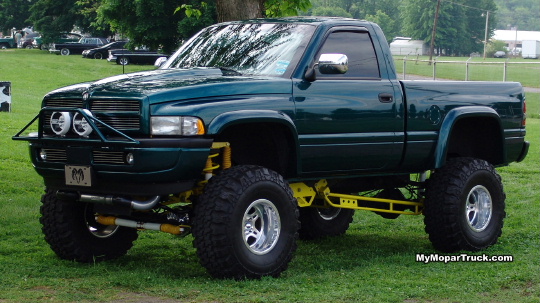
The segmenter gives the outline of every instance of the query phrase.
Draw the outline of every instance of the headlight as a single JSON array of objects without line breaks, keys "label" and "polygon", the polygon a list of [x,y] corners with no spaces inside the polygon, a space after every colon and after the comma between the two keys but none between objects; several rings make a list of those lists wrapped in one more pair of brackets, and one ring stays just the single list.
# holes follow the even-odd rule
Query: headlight
[{"label": "headlight", "polygon": [[50,119],[50,126],[53,132],[57,135],[63,136],[67,134],[70,128],[71,124],[71,117],[70,113],[66,112],[53,112]]},{"label": "headlight", "polygon": [[[72,118],[73,122],[72,123],[74,132],[83,137],[88,137],[91,132],[92,132],[92,128],[91,127],[86,119],[82,114],[78,113],[77,113]],[[84,108],[85,113],[90,116],[92,116],[92,114],[89,110],[85,109]]]},{"label": "headlight", "polygon": [[203,135],[205,131],[204,128],[204,124],[200,118],[194,117],[168,116],[162,116],[158,117],[151,117],[151,131],[152,135],[179,135],[188,136],[199,135]]}]

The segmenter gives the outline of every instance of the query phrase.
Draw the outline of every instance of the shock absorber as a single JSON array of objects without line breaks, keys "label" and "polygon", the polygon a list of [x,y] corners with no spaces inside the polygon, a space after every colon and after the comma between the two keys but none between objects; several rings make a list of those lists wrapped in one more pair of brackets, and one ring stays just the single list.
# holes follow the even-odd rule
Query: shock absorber
[{"label": "shock absorber", "polygon": [[228,142],[214,142],[212,146],[212,150],[221,150],[222,161],[221,165],[216,163],[215,163],[214,159],[220,155],[220,152],[216,152],[209,155],[202,173],[204,179],[197,183],[197,187],[193,189],[193,193],[197,195],[202,193],[204,187],[208,182],[209,179],[215,174],[215,170],[220,169],[229,169],[232,165],[232,161],[231,159],[232,153],[230,145]]}]

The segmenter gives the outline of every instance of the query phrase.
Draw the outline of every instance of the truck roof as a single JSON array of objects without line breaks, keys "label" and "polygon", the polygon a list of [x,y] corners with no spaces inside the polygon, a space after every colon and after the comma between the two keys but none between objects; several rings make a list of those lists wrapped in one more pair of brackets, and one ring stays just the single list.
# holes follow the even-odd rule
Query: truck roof
[{"label": "truck roof", "polygon": [[341,17],[312,16],[296,16],[292,17],[252,19],[240,21],[233,21],[221,23],[217,24],[233,24],[256,23],[292,23],[311,24],[315,25],[326,24],[338,24],[363,25],[372,24],[372,22],[357,19]]}]

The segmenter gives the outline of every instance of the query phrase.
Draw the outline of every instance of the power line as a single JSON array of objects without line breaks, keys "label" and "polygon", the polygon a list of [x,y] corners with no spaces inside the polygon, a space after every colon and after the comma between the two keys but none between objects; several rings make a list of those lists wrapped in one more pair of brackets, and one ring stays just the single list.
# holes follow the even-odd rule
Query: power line
[{"label": "power line", "polygon": [[483,9],[467,5],[459,3],[454,2],[449,0],[441,0],[455,5],[456,5],[472,9],[481,10],[479,11],[484,11],[492,13],[494,12],[486,9]]}]

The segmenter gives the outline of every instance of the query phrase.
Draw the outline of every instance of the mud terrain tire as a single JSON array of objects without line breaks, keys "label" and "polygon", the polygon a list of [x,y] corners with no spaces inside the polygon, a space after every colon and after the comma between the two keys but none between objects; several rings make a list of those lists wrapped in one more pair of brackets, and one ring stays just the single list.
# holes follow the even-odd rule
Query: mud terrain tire
[{"label": "mud terrain tire", "polygon": [[79,201],[63,200],[58,198],[55,191],[46,189],[46,193],[42,197],[42,205],[40,209],[41,215],[40,221],[46,242],[50,245],[51,249],[62,259],[71,260],[87,263],[117,258],[126,254],[138,237],[137,230],[131,228],[116,226],[107,226],[99,224],[95,220],[92,204],[77,202]]},{"label": "mud terrain tire", "polygon": [[300,239],[307,240],[312,240],[330,236],[339,236],[345,234],[348,229],[351,222],[352,222],[355,211],[351,209],[328,207],[330,208],[324,208],[308,207],[306,208],[300,208],[300,217],[301,227],[299,231]]},{"label": "mud terrain tire", "polygon": [[445,166],[435,172],[429,181],[426,194],[424,214],[425,231],[429,234],[429,238],[435,248],[444,252],[455,252],[461,250],[478,251],[495,244],[502,233],[503,222],[505,215],[505,195],[500,177],[491,164],[483,160],[472,158],[456,158],[450,160]]},{"label": "mud terrain tire", "polygon": [[269,276],[277,277],[286,269],[296,250],[299,224],[297,203],[287,182],[276,172],[259,166],[241,165],[230,168],[211,178],[199,200],[195,203],[193,230],[194,244],[201,263],[212,276],[219,278],[230,278],[239,279]]}]

